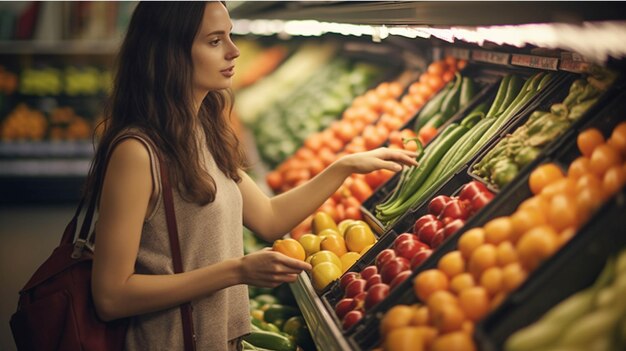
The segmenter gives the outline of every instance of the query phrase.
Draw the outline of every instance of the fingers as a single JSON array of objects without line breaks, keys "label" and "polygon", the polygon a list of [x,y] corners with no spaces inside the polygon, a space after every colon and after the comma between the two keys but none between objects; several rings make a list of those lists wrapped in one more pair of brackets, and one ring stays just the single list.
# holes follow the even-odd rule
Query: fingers
[{"label": "fingers", "polygon": [[407,150],[399,150],[385,149],[385,159],[389,160],[393,160],[399,163],[405,164],[411,166],[417,166],[418,164],[415,158],[419,155],[416,152]]}]

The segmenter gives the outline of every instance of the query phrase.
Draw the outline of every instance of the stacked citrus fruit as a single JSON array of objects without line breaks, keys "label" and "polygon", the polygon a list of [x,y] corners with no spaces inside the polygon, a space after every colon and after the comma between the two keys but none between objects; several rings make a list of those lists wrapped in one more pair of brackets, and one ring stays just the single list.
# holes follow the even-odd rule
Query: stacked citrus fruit
[{"label": "stacked citrus fruit", "polygon": [[293,239],[286,239],[298,243],[302,249],[300,256],[314,267],[311,273],[314,287],[318,292],[322,290],[333,281],[337,279],[346,271],[376,242],[376,238],[369,226],[364,221],[347,219],[342,221],[337,224],[327,212],[319,211],[313,216],[311,232],[301,235],[297,241]]},{"label": "stacked citrus fruit", "polygon": [[577,143],[582,155],[570,164],[566,173],[555,163],[546,163],[536,168],[529,176],[529,187],[534,196],[522,202],[512,215],[493,219],[484,225],[467,231],[459,237],[457,249],[442,256],[436,268],[420,272],[414,280],[414,292],[421,303],[413,306],[399,305],[389,310],[380,322],[385,350],[476,350],[472,337],[474,325],[502,302],[504,298],[526,280],[527,276],[571,238],[581,226],[605,200],[618,191],[626,184],[626,121],[616,126],[608,140],[597,129],[589,129],[579,134]]}]

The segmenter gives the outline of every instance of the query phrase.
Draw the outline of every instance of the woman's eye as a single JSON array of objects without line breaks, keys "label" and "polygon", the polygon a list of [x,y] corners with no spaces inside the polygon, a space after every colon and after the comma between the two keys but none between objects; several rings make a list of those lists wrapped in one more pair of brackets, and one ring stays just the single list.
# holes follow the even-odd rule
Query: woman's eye
[{"label": "woman's eye", "polygon": [[213,40],[212,40],[208,43],[213,46],[217,46],[221,41],[220,39],[215,39]]}]

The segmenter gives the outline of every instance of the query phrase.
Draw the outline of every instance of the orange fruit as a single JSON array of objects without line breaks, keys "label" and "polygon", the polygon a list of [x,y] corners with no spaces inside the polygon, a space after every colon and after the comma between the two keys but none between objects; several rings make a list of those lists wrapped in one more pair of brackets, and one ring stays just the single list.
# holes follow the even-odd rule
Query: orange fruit
[{"label": "orange fruit", "polygon": [[[544,212],[533,206],[525,206],[525,208],[520,208],[511,216],[512,234],[510,238],[513,243],[517,242],[520,236],[532,228],[542,224],[546,224],[545,212]],[[542,200],[537,200],[544,202],[543,198]]]},{"label": "orange fruit", "polygon": [[411,325],[416,326],[425,326],[429,324],[430,322],[430,316],[429,311],[427,306],[423,305],[418,305],[414,311],[413,317],[411,321]]},{"label": "orange fruit", "polygon": [[457,331],[447,334],[441,335],[435,338],[432,345],[431,351],[476,351],[476,347],[473,341],[471,336],[466,333],[462,331]]},{"label": "orange fruit", "polygon": [[543,225],[532,229],[523,235],[516,244],[516,248],[521,262],[524,267],[529,270],[533,270],[544,260],[553,254],[558,247],[558,238],[557,234],[553,228],[547,225]]},{"label": "orange fruit", "polygon": [[548,222],[557,232],[569,227],[576,227],[579,223],[579,216],[576,205],[573,205],[576,201],[573,195],[561,194],[553,196],[550,202],[550,206],[547,215]]},{"label": "orange fruit", "polygon": [[441,333],[447,333],[455,331],[460,330],[464,321],[465,321],[466,317],[461,307],[457,304],[447,304],[443,305],[436,310],[428,309],[432,314],[432,318],[433,324],[437,330]]},{"label": "orange fruit", "polygon": [[339,258],[348,252],[346,246],[345,242],[343,238],[337,235],[330,235],[323,238],[320,245],[321,250],[326,250],[335,253]]},{"label": "orange fruit", "polygon": [[499,244],[496,249],[497,259],[497,263],[501,268],[507,265],[518,261],[518,256],[513,243],[509,241],[506,241]]},{"label": "orange fruit", "polygon": [[463,291],[476,285],[475,281],[473,277],[470,273],[463,273],[455,276],[450,282],[450,290],[455,293],[459,294]]},{"label": "orange fruit", "polygon": [[503,273],[501,267],[491,267],[484,271],[480,279],[480,285],[485,288],[488,293],[492,296],[496,295],[498,293],[503,290]]},{"label": "orange fruit", "polygon": [[527,272],[523,269],[520,263],[512,263],[502,268],[503,287],[505,292],[510,292],[516,289],[520,285],[524,282],[527,276]]},{"label": "orange fruit", "polygon": [[540,196],[533,196],[528,199],[525,200],[518,206],[518,210],[523,209],[533,209],[539,211],[540,213],[544,213],[546,212],[548,207],[548,203],[545,198],[544,198]]},{"label": "orange fruit", "polygon": [[414,291],[416,295],[421,301],[426,302],[432,293],[436,291],[443,290],[447,290],[449,283],[447,276],[444,273],[437,269],[431,269],[422,272],[418,274],[414,281]]},{"label": "orange fruit", "polygon": [[579,149],[583,155],[588,157],[592,154],[596,147],[605,143],[605,140],[603,135],[599,130],[594,128],[590,128],[581,132],[577,137],[577,144]]},{"label": "orange fruit", "polygon": [[607,170],[614,166],[621,166],[622,160],[621,156],[619,152],[609,145],[603,144],[595,148],[590,158],[590,165],[591,171],[599,177],[602,178]]},{"label": "orange fruit", "polygon": [[469,261],[468,270],[474,277],[477,281],[481,276],[484,271],[489,268],[497,265],[497,252],[496,247],[492,244],[484,244],[475,249]]},{"label": "orange fruit", "polygon": [[416,307],[412,306],[404,305],[396,305],[389,310],[385,314],[380,323],[380,329],[381,335],[385,336],[391,331],[398,328],[410,326],[410,324],[413,318],[415,313]]},{"label": "orange fruit", "polygon": [[567,173],[569,178],[577,179],[578,178],[586,173],[590,172],[591,167],[589,158],[584,156],[580,156],[572,162],[568,168],[568,172]]},{"label": "orange fruit", "polygon": [[615,149],[621,152],[621,153],[626,158],[626,122],[621,122],[614,128],[610,137],[607,142],[610,145]]},{"label": "orange fruit", "polygon": [[438,265],[438,269],[445,273],[449,277],[447,278],[452,278],[459,274],[465,272],[465,262],[462,255],[460,251],[456,250],[446,254],[439,260]]},{"label": "orange fruit", "polygon": [[579,221],[583,223],[604,203],[605,199],[605,195],[603,189],[599,187],[589,187],[579,191],[576,195],[575,204],[577,212],[580,216]]},{"label": "orange fruit", "polygon": [[603,187],[605,194],[610,195],[617,193],[626,183],[626,172],[621,165],[614,165],[607,170],[604,175],[603,180]]},{"label": "orange fruit", "polygon": [[474,250],[485,242],[485,232],[483,228],[477,227],[469,230],[462,234],[458,241],[458,248],[462,255],[466,260],[470,258]]},{"label": "orange fruit", "polygon": [[274,242],[272,247],[274,251],[280,252],[285,255],[299,260],[304,261],[306,257],[305,251],[302,245],[294,239],[288,238],[286,239],[281,239]]},{"label": "orange fruit", "polygon": [[529,179],[529,186],[533,194],[539,194],[544,187],[551,183],[564,177],[562,170],[554,163],[547,163],[537,167],[536,169],[531,172]]},{"label": "orange fruit", "polygon": [[384,350],[389,351],[417,351],[426,350],[428,345],[433,341],[436,335],[436,331],[435,329],[423,326],[408,326],[395,329],[389,332],[384,342]]},{"label": "orange fruit", "polygon": [[458,304],[457,297],[450,292],[445,290],[439,290],[432,293],[429,297],[427,301],[427,306],[430,312],[433,313],[439,310],[443,307],[452,304]]},{"label": "orange fruit", "polygon": [[490,302],[487,290],[481,286],[473,287],[463,290],[459,295],[459,303],[467,318],[475,322],[481,320],[489,311]]},{"label": "orange fruit", "polygon": [[496,245],[510,238],[513,231],[513,227],[511,219],[506,216],[493,219],[486,223],[483,228],[485,232],[485,242]]},{"label": "orange fruit", "polygon": [[554,196],[558,194],[575,194],[576,181],[574,179],[566,177],[558,180],[548,185],[541,190],[540,196],[542,196],[548,200]]}]

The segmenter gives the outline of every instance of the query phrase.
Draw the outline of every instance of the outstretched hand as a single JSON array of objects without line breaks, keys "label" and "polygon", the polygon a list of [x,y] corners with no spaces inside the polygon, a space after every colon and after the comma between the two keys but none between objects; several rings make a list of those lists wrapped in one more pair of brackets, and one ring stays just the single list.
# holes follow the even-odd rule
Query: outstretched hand
[{"label": "outstretched hand", "polygon": [[347,168],[350,173],[367,173],[381,169],[385,169],[397,172],[402,169],[402,165],[417,166],[418,164],[415,158],[419,155],[415,152],[406,150],[383,148],[379,148],[369,151],[357,153],[344,156],[337,161]]},{"label": "outstretched hand", "polygon": [[265,249],[247,255],[242,258],[242,277],[245,284],[262,287],[275,287],[285,282],[292,282],[296,281],[298,274],[304,270],[311,270],[312,268],[310,264],[287,256],[271,249]]}]

